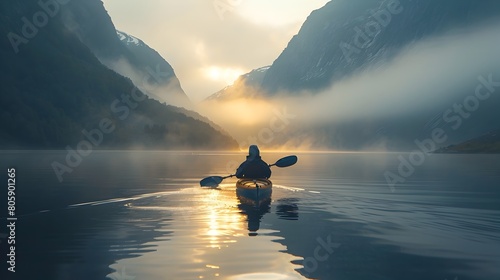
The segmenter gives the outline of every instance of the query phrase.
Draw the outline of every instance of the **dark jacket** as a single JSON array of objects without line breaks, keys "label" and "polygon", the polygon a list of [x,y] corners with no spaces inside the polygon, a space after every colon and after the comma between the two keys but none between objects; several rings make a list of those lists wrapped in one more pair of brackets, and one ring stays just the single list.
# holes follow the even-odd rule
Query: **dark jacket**
[{"label": "dark jacket", "polygon": [[266,178],[266,179],[271,177],[271,171],[268,164],[261,159],[260,155],[260,151],[256,145],[251,145],[249,149],[249,154],[247,157],[246,161],[241,164],[238,168],[236,172],[236,178],[249,178],[253,179],[262,178]]}]

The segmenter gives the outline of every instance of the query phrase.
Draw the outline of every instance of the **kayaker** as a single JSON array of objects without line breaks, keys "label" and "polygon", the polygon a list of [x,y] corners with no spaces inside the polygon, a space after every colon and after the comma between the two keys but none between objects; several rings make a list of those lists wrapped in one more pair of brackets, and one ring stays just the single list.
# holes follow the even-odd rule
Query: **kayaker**
[{"label": "kayaker", "polygon": [[251,145],[249,148],[249,154],[245,162],[244,162],[237,168],[236,175],[237,178],[247,178],[254,179],[263,178],[267,179],[271,177],[271,170],[268,164],[261,159],[260,154],[259,148],[255,145]]}]

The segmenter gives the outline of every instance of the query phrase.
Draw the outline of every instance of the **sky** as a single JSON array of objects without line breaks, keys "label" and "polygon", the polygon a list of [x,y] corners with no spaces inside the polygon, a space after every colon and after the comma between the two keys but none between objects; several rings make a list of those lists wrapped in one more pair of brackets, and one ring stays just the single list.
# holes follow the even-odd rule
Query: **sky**
[{"label": "sky", "polygon": [[181,1],[165,0],[146,0],[142,1],[122,0],[103,0],[106,9],[110,15],[117,29],[139,38],[156,50],[171,64],[179,79],[184,90],[193,102],[198,102],[221,89],[233,83],[238,76],[257,68],[269,65],[279,56],[290,40],[299,30],[303,23],[311,12],[325,5],[330,0],[185,0]]}]

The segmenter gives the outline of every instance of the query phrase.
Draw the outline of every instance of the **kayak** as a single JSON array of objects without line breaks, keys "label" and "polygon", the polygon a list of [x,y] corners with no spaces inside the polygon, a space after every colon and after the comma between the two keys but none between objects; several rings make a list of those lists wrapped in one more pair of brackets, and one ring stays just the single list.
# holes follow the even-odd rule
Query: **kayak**
[{"label": "kayak", "polygon": [[272,190],[272,182],[267,179],[239,179],[236,184],[236,192],[238,197],[242,203],[247,204],[259,206],[266,202],[270,202],[271,198]]}]

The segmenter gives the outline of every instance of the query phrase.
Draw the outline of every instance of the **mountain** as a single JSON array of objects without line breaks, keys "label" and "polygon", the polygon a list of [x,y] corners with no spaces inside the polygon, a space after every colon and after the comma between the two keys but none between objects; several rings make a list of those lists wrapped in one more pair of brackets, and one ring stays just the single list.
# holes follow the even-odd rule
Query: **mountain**
[{"label": "mountain", "polygon": [[246,97],[256,97],[258,94],[260,97],[260,89],[265,76],[270,66],[266,66],[256,69],[255,69],[250,72],[240,76],[232,85],[228,86],[221,90],[215,93],[208,97],[205,101],[215,100],[220,101],[225,101],[237,98]]},{"label": "mountain", "polygon": [[292,38],[287,47],[275,61],[267,72],[262,84],[262,89],[272,95],[283,90],[292,93],[304,90],[317,91],[327,88],[333,83],[377,63],[394,57],[408,44],[445,33],[451,30],[470,26],[500,18],[500,1],[491,0],[363,0],[333,0],[311,14],[301,28],[298,34]]},{"label": "mountain", "polygon": [[[87,45],[100,61],[109,68],[122,75],[129,78],[144,92],[153,98],[171,105],[186,107],[191,107],[191,103],[181,87],[180,83],[171,66],[160,54],[141,40],[129,35],[122,31],[117,31],[111,19],[107,13],[101,1],[92,0],[88,2],[82,1],[72,1],[65,5],[62,11],[62,19],[66,27],[79,37],[82,42]],[[146,81],[145,77],[150,77]]]},{"label": "mountain", "polygon": [[[500,100],[494,93],[490,98],[479,100],[474,95],[478,87],[493,93],[498,90],[490,86],[499,80],[500,60],[496,59],[497,32],[500,26],[500,1],[490,0],[479,1],[473,0],[332,0],[323,7],[311,13],[299,31],[267,71],[261,81],[248,89],[243,79],[213,96],[211,100],[225,101],[228,96],[248,98],[259,96],[260,102],[264,97],[275,108],[285,108],[297,117],[285,127],[273,130],[270,123],[276,116],[267,116],[267,121],[232,133],[243,139],[270,134],[274,137],[260,137],[271,141],[261,141],[263,146],[292,148],[301,147],[316,149],[360,150],[412,150],[417,148],[416,141],[430,138],[436,129],[446,130],[447,141],[438,145],[443,146],[474,138],[498,127]],[[489,55],[478,55],[479,50],[486,50]],[[471,110],[464,112],[460,111],[465,107]],[[445,45],[448,50],[438,49]]]},{"label": "mountain", "polygon": [[[143,80],[134,82],[137,85],[142,85],[141,90],[148,93],[148,95],[160,101],[169,104],[175,105],[180,107],[191,108],[192,104],[182,88],[179,80],[176,76],[173,68],[158,52],[150,47],[141,40],[122,31],[117,31],[117,35],[120,40],[141,64],[135,69],[142,69],[146,71],[133,74],[122,71],[120,72],[133,80],[137,80],[137,76],[142,77],[148,74],[158,83],[154,88],[147,85],[154,84],[149,80],[145,86]],[[113,64],[112,69],[122,69],[123,63],[120,62]]]},{"label": "mountain", "polygon": [[500,153],[500,130],[495,130],[479,137],[474,139],[469,140],[459,144],[447,146],[436,151],[438,153]]},{"label": "mountain", "polygon": [[[70,2],[52,1],[31,1],[3,1],[0,5],[0,34],[4,34],[0,40],[0,117],[2,124],[0,131],[0,147],[4,149],[67,149],[82,150],[107,148],[214,149],[226,149],[237,148],[236,141],[218,131],[209,124],[181,113],[178,108],[162,104],[141,92],[131,81],[104,66],[98,58],[126,55],[130,52],[120,40],[100,0],[74,0]],[[90,29],[96,31],[91,36]]]}]

